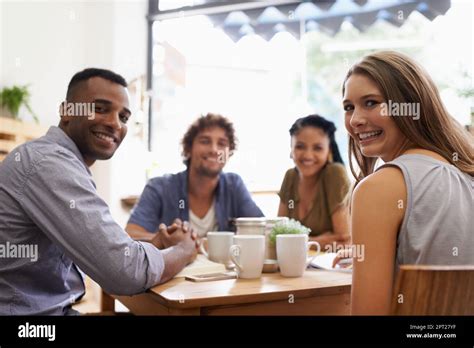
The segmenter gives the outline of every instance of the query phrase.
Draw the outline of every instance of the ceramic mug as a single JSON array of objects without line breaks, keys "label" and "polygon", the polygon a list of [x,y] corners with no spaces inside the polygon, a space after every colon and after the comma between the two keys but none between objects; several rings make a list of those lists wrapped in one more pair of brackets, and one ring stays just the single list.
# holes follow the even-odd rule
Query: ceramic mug
[{"label": "ceramic mug", "polygon": [[313,258],[308,259],[307,255],[310,245],[316,245],[319,252],[321,246],[316,242],[308,242],[308,235],[304,234],[281,234],[276,236],[276,244],[278,264],[280,269],[281,275],[287,277],[301,277],[309,264]]},{"label": "ceramic mug", "polygon": [[263,269],[265,250],[265,235],[235,235],[233,241],[234,245],[229,248],[231,261],[235,264],[238,277],[247,279],[260,278]]},{"label": "ceramic mug", "polygon": [[[230,254],[229,250],[233,242],[234,233],[225,231],[212,231],[207,233],[206,237],[201,240],[202,242],[200,247],[200,251],[210,260],[216,262],[225,264],[229,264],[230,260]],[[207,251],[205,250],[204,245],[205,239],[207,242]]]}]

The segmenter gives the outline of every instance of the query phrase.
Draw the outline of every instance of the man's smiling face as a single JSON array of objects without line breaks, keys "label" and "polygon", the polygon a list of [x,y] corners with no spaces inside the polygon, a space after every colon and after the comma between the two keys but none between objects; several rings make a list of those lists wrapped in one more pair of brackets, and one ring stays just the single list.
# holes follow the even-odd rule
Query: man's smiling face
[{"label": "man's smiling face", "polygon": [[190,161],[191,170],[201,175],[209,177],[217,177],[225,165],[227,160],[227,154],[229,151],[229,139],[224,129],[218,126],[213,126],[200,131],[195,138],[192,145],[190,156],[191,162]]},{"label": "man's smiling face", "polygon": [[127,122],[131,114],[129,106],[129,98],[127,90],[124,86],[100,77],[93,77],[78,83],[72,90],[68,99],[68,103],[94,103],[95,109],[95,113],[94,118],[82,116],[62,116],[61,127],[65,132],[75,143],[83,156],[85,163],[89,166],[93,164],[96,160],[105,160],[111,158],[124,138],[127,132]]}]

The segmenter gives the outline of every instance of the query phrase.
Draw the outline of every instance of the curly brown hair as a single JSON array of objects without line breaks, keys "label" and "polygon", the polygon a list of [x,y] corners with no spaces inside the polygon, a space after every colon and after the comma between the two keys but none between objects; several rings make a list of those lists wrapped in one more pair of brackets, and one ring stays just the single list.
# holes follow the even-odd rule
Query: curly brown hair
[{"label": "curly brown hair", "polygon": [[197,120],[192,123],[186,132],[182,139],[181,143],[183,147],[182,153],[183,159],[183,163],[188,167],[190,163],[188,156],[191,151],[193,142],[197,135],[204,130],[210,128],[214,127],[218,127],[224,130],[228,139],[229,143],[229,155],[232,155],[237,146],[237,137],[236,139],[233,123],[231,122],[225,117],[219,114],[208,113],[205,115],[200,116]]}]

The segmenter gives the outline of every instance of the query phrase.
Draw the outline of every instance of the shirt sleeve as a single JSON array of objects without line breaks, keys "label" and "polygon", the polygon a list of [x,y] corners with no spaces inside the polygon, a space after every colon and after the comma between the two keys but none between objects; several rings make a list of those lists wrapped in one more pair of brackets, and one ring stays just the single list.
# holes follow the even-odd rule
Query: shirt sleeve
[{"label": "shirt sleeve", "polygon": [[63,249],[65,254],[104,289],[111,294],[130,295],[140,293],[160,282],[164,267],[162,252],[151,244],[134,241],[113,219],[107,205],[97,194],[92,178],[78,158],[68,152],[56,152],[38,161],[26,179],[18,200],[26,213],[51,241]]},{"label": "shirt sleeve", "polygon": [[134,208],[128,223],[132,223],[140,226],[149,232],[155,233],[161,221],[162,209],[163,205],[162,200],[162,194],[160,191],[160,186],[158,182],[153,179],[148,182],[143,191],[137,204]]},{"label": "shirt sleeve", "polygon": [[235,174],[235,192],[238,198],[237,201],[237,206],[239,210],[239,215],[237,216],[244,217],[263,217],[264,215],[260,209],[253,200],[243,181],[239,175]]},{"label": "shirt sleeve", "polygon": [[335,163],[328,166],[326,175],[325,176],[325,181],[327,196],[327,200],[329,211],[331,215],[341,206],[346,203],[346,201],[350,188],[350,181],[347,175],[346,168],[341,164]]}]

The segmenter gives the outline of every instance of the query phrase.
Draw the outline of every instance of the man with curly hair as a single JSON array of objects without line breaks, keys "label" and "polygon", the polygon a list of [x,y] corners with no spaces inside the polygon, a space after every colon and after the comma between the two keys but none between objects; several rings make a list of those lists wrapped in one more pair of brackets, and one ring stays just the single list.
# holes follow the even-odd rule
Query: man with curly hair
[{"label": "man with curly hair", "polygon": [[233,229],[231,222],[236,217],[263,217],[262,213],[251,197],[240,176],[234,173],[222,173],[224,166],[236,147],[235,131],[231,122],[221,115],[209,113],[200,117],[189,127],[182,140],[183,152],[183,160],[187,167],[185,171],[176,174],[159,177],[151,179],[146,186],[128,222],[126,230],[133,238],[146,240],[152,238],[160,224],[170,225],[177,218],[184,221],[188,221],[200,237],[204,237],[208,231],[228,231]]}]

